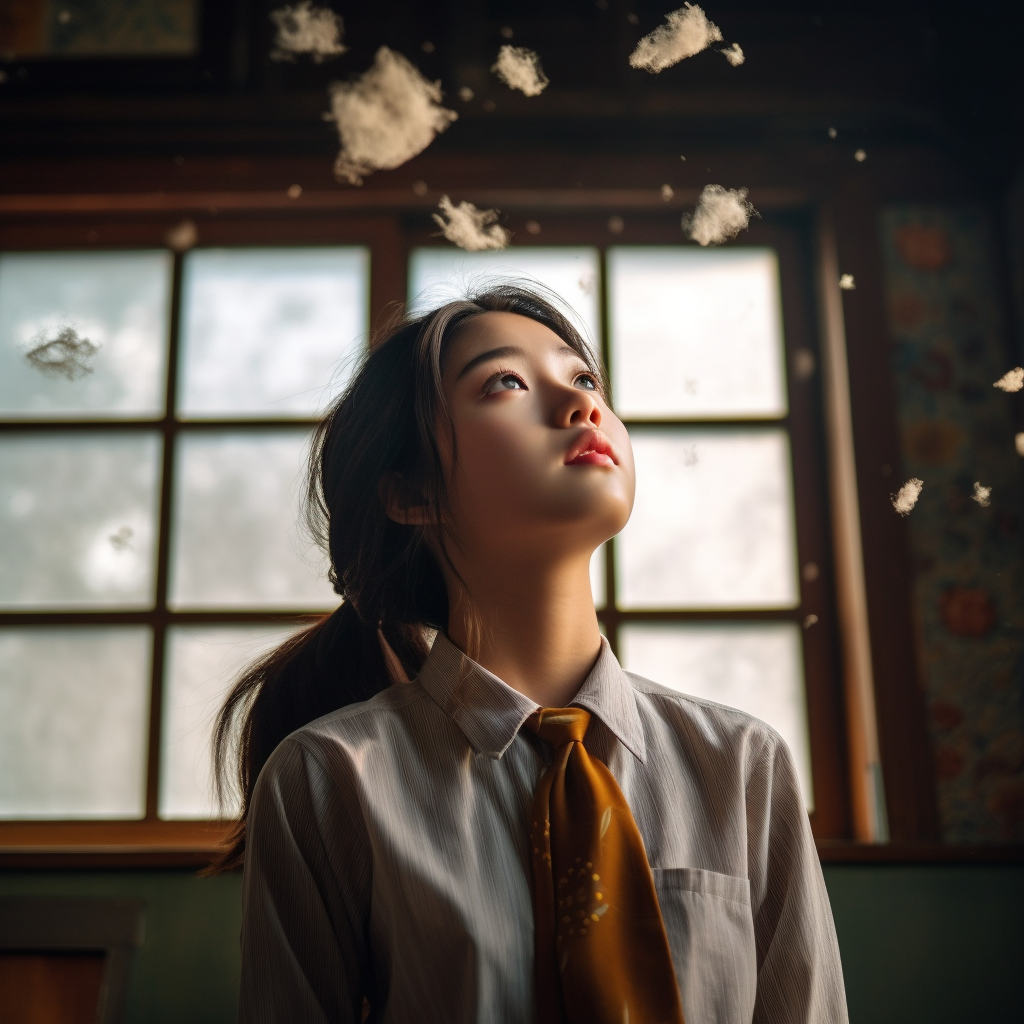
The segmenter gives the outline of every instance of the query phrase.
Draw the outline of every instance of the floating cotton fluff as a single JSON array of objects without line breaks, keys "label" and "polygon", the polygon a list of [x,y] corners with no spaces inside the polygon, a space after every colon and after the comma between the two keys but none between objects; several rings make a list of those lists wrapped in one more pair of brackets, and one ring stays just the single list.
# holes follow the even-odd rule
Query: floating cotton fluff
[{"label": "floating cotton fluff", "polygon": [[983,486],[977,480],[974,484],[974,491],[972,498],[976,503],[982,507],[988,507],[991,503],[991,494],[992,488]]},{"label": "floating cotton fluff", "polygon": [[757,216],[756,210],[746,199],[747,189],[727,189],[719,185],[708,185],[702,191],[694,211],[683,216],[681,224],[690,238],[703,246],[722,243],[734,237],[748,226],[751,215]]},{"label": "floating cotton fluff", "polygon": [[704,50],[714,42],[722,41],[723,37],[719,28],[708,20],[703,10],[698,6],[687,3],[683,7],[666,15],[667,24],[662,25],[640,40],[629,59],[631,66],[656,73]]},{"label": "floating cotton fluff", "polygon": [[346,52],[346,47],[341,42],[343,22],[341,17],[328,8],[314,8],[309,0],[303,0],[294,7],[285,6],[271,12],[270,17],[277,28],[276,47],[271,53],[271,58],[278,61],[293,61],[296,54],[310,54],[315,62],[319,63],[326,59]]},{"label": "floating cotton fluff", "polygon": [[1024,367],[1018,367],[1008,371],[997,381],[992,386],[1009,393],[1020,391],[1024,386]]},{"label": "floating cotton fluff", "polygon": [[525,47],[516,47],[504,44],[500,49],[497,61],[490,70],[508,87],[520,91],[529,97],[540,95],[550,82],[541,68],[538,55]]},{"label": "floating cotton fluff", "polygon": [[373,66],[354,82],[333,84],[330,89],[331,111],[324,117],[335,122],[341,142],[341,148],[334,167],[336,178],[351,184],[361,184],[365,175],[377,170],[396,168],[421,152],[459,116],[439,104],[443,94],[439,82],[428,81],[406,58],[385,46],[377,51]]},{"label": "floating cotton fluff", "polygon": [[510,239],[509,233],[497,223],[499,211],[494,209],[481,210],[465,200],[456,207],[445,194],[438,203],[441,214],[432,214],[433,218],[441,228],[444,237],[458,246],[468,251],[499,250],[506,248]]},{"label": "floating cotton fluff", "polygon": [[719,53],[722,53],[730,64],[735,67],[741,65],[745,62],[745,56],[743,51],[739,44],[734,42],[731,46],[720,49]]},{"label": "floating cotton fluff", "polygon": [[916,478],[911,478],[900,488],[897,494],[891,496],[893,507],[898,513],[904,516],[908,515],[915,506],[923,487],[923,480]]},{"label": "floating cotton fluff", "polygon": [[854,275],[850,274],[841,274],[839,281],[839,288],[842,290],[855,290],[856,287]]}]

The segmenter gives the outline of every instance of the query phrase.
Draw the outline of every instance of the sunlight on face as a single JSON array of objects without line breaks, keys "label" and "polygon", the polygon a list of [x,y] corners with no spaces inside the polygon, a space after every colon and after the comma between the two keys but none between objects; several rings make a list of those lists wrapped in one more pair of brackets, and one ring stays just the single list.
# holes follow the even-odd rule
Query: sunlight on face
[{"label": "sunlight on face", "polygon": [[630,516],[636,483],[628,432],[606,403],[599,381],[588,369],[583,359],[549,328],[529,318],[510,313],[490,312],[474,318],[460,330],[447,357],[443,385],[453,419],[457,459],[450,489],[454,533],[462,547],[522,554],[545,551],[553,555],[588,553],[621,530]]}]

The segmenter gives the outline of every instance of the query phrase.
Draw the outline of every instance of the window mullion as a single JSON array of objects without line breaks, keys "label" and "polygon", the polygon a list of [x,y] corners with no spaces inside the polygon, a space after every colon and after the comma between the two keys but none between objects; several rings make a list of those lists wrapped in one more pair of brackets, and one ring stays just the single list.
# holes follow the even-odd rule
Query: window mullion
[{"label": "window mullion", "polygon": [[167,374],[164,416],[160,424],[163,435],[163,455],[157,552],[157,567],[152,624],[153,636],[146,788],[146,820],[156,820],[159,795],[160,750],[167,624],[167,593],[177,424],[175,416],[181,307],[183,256],[177,253],[174,257],[166,370]]}]

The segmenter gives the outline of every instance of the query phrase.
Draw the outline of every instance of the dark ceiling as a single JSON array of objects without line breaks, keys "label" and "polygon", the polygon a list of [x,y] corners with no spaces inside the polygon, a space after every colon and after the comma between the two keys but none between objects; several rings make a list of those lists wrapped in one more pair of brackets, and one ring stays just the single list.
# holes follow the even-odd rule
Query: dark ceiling
[{"label": "dark ceiling", "polygon": [[[627,57],[638,39],[658,25],[675,0],[381,0],[331,4],[344,17],[346,54],[321,64],[271,62],[273,3],[222,0],[204,9],[203,54],[195,61],[8,61],[0,64],[7,76],[0,88],[0,151],[12,155],[59,144],[88,149],[90,137],[132,146],[279,146],[309,150],[330,149],[335,137],[321,118],[328,83],[356,75],[370,64],[377,47],[385,44],[409,56],[427,76],[441,80],[450,104],[460,110],[461,128],[438,141],[446,149],[498,150],[511,144],[597,150],[632,145],[658,150],[669,126],[716,138],[766,144],[839,125],[876,140],[924,141],[944,147],[993,183],[1005,184],[1020,168],[1024,130],[1020,43],[1024,33],[1024,5],[1013,3],[894,2],[849,3],[717,1],[704,4],[708,16],[747,54],[744,65],[732,68],[713,48],[655,76],[629,67]],[[505,90],[488,71],[500,44],[508,41],[537,50],[552,84],[542,96],[529,100]],[[475,90],[472,102],[455,98],[462,85]],[[141,126],[156,123],[164,129],[146,134]]]}]

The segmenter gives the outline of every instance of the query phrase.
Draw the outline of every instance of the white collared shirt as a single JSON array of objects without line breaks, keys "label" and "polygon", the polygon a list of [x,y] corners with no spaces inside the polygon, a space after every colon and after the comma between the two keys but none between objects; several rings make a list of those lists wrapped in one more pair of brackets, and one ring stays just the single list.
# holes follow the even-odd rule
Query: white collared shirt
[{"label": "white collared shirt", "polygon": [[[371,1021],[392,1024],[527,1024],[533,1019],[533,927],[528,829],[532,797],[551,753],[548,745],[522,726],[538,705],[460,652],[442,632],[417,679],[330,714],[292,734],[275,750],[258,779],[249,823],[244,881],[240,1018],[243,1024],[358,1022],[365,996],[371,1004]],[[591,712],[586,748],[609,766],[629,804],[645,844],[667,932],[687,1024],[847,1024],[847,1014],[838,946],[829,903],[790,752],[768,725],[739,711],[679,693],[622,670],[604,639],[601,654],[573,703]]]}]

